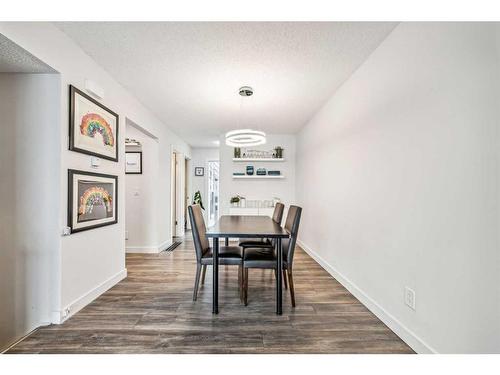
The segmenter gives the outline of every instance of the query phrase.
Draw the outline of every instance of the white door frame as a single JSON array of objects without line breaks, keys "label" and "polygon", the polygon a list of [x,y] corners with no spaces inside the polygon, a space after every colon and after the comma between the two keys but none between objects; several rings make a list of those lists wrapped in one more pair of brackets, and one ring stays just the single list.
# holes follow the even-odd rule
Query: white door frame
[{"label": "white door frame", "polygon": [[185,229],[184,222],[185,224],[186,186],[185,188],[186,180],[186,160],[190,159],[182,152],[177,149],[176,146],[171,146],[171,212],[172,210],[171,219],[171,223],[172,237],[182,237],[185,233]]}]

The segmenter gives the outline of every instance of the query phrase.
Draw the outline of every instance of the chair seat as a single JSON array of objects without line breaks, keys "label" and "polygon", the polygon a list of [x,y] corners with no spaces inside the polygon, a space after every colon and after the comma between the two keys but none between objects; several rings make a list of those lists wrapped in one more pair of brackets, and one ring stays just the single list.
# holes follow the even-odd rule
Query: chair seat
[{"label": "chair seat", "polygon": [[[219,246],[219,264],[228,265],[237,265],[242,263],[243,257],[242,253],[242,248],[238,246]],[[206,265],[213,265],[213,252],[211,247],[203,255],[201,260],[201,264]]]},{"label": "chair seat", "polygon": [[[272,269],[276,268],[276,255],[274,249],[270,248],[246,248],[244,254],[243,263],[245,268],[267,268]],[[283,253],[283,266],[285,269],[287,265],[286,256],[286,250]]]},{"label": "chair seat", "polygon": [[253,247],[257,247],[272,248],[273,244],[268,239],[256,238],[247,238],[239,242],[239,246],[243,247],[244,248]]}]

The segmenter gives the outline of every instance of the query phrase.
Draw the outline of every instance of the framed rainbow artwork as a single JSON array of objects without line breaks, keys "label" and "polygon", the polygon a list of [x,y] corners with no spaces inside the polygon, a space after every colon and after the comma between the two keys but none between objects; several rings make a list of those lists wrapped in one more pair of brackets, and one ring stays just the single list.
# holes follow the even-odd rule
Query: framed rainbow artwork
[{"label": "framed rainbow artwork", "polygon": [[118,161],[118,132],[119,116],[115,113],[94,99],[70,84],[70,108],[69,131],[69,149],[73,151],[95,156],[114,161]]},{"label": "framed rainbow artwork", "polygon": [[96,228],[117,223],[117,210],[118,178],[117,176],[70,169],[68,171],[68,225],[73,233]]}]

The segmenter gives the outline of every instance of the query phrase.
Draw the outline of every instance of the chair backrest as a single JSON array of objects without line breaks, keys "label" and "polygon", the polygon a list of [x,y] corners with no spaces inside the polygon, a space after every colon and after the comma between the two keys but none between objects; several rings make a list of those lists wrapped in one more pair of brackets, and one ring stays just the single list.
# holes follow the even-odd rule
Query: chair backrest
[{"label": "chair backrest", "polygon": [[283,203],[279,203],[278,201],[275,206],[272,218],[272,220],[281,225],[282,217],[283,217],[284,207],[285,207]]},{"label": "chair backrest", "polygon": [[189,214],[195,248],[196,256],[198,262],[200,261],[204,253],[209,250],[210,246],[209,242],[206,236],[206,228],[201,208],[199,204],[196,204],[188,206],[188,210]]},{"label": "chair backrest", "polygon": [[289,208],[285,223],[285,230],[289,231],[290,237],[288,243],[288,249],[284,249],[287,253],[287,261],[290,268],[293,263],[293,259],[296,242],[297,240],[300,221],[302,209],[301,207],[291,205]]}]

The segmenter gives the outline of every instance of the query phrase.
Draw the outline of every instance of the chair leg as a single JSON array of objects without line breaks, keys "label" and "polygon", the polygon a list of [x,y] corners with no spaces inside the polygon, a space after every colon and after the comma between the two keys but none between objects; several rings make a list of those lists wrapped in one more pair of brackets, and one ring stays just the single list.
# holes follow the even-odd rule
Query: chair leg
[{"label": "chair leg", "polygon": [[287,274],[285,269],[282,270],[283,278],[283,283],[285,290],[288,289],[287,282]]},{"label": "chair leg", "polygon": [[292,307],[295,307],[296,306],[295,302],[294,287],[293,277],[292,270],[290,269],[287,270],[288,275],[288,279],[290,292]]},{"label": "chair leg", "polygon": [[201,284],[203,285],[205,281],[205,277],[206,273],[207,265],[203,265],[202,274],[201,280]]},{"label": "chair leg", "polygon": [[248,304],[247,297],[248,299],[248,268],[245,268],[244,271],[244,305],[247,306]]},{"label": "chair leg", "polygon": [[197,264],[196,274],[195,278],[195,282],[193,296],[193,301],[196,301],[197,299],[198,288],[200,279],[201,270],[202,266],[201,264]]}]

